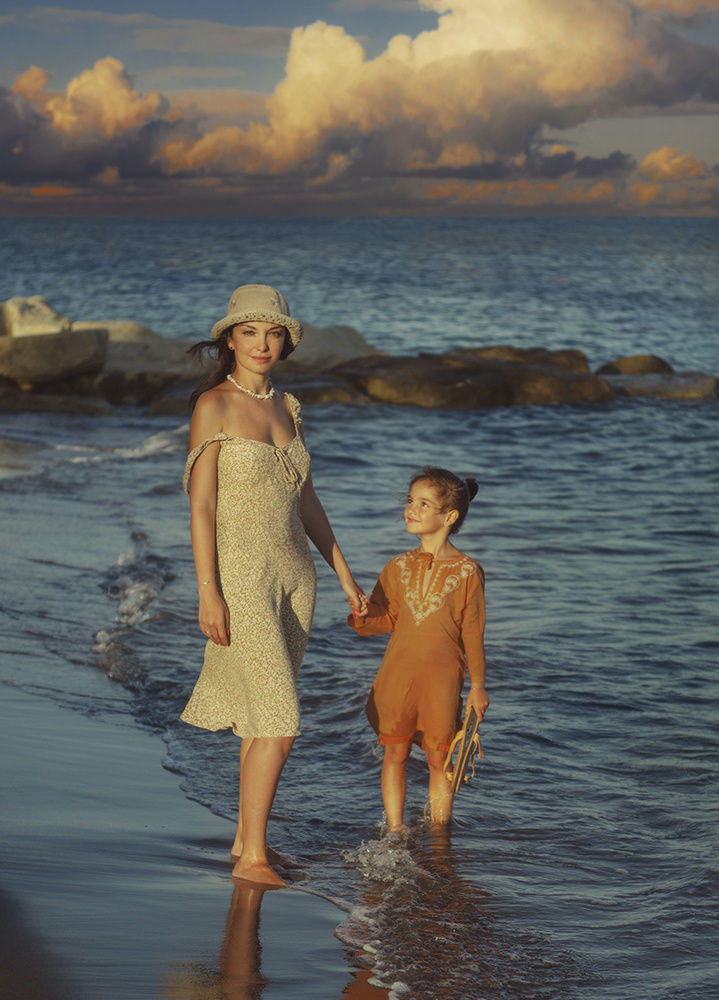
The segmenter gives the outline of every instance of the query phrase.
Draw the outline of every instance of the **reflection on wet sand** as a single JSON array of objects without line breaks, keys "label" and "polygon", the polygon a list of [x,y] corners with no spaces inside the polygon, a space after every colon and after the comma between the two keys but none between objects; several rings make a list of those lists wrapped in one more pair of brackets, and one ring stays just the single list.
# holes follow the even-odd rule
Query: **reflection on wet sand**
[{"label": "reflection on wet sand", "polygon": [[175,968],[167,974],[163,997],[179,1000],[259,1000],[268,981],[261,973],[260,907],[266,889],[247,882],[235,881],[217,970],[200,963],[189,963]]},{"label": "reflection on wet sand", "polygon": [[[325,917],[318,922],[311,907],[319,901],[325,909],[328,899],[315,893],[308,895],[270,892],[276,901],[282,896],[284,921],[278,920],[277,908],[270,908],[268,921],[264,929],[265,944],[270,953],[270,968],[262,972],[262,938],[260,932],[260,910],[266,888],[233,879],[233,891],[217,966],[210,962],[190,962],[173,965],[166,974],[162,996],[168,1000],[252,1000],[293,997],[299,1000],[315,1000],[330,993],[317,994],[317,979],[307,978],[307,967],[302,965],[303,938],[311,937],[319,946],[312,963],[321,962],[328,949],[332,955],[336,954]],[[369,984],[370,970],[356,968],[348,970],[351,980],[340,996],[353,1000],[383,1000],[388,993]],[[328,976],[328,990],[332,990],[331,981],[338,981],[335,996],[339,998],[344,978],[341,956],[335,967],[313,964],[314,975]],[[310,952],[313,946],[305,944]]]}]

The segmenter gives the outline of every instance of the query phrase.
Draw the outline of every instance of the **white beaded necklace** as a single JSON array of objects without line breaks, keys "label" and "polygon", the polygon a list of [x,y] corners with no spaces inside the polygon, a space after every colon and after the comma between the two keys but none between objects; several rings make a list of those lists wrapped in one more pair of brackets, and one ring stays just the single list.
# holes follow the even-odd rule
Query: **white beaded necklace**
[{"label": "white beaded necklace", "polygon": [[227,378],[236,388],[257,399],[270,399],[275,395],[275,390],[271,383],[269,383],[269,391],[263,394],[255,392],[237,382],[231,374],[227,374]]}]

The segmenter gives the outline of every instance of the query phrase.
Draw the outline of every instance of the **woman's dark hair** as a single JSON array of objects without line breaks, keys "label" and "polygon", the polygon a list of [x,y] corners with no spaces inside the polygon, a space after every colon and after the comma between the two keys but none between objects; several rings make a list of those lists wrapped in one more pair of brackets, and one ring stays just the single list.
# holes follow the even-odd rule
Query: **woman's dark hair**
[{"label": "woman's dark hair", "polygon": [[[205,392],[221,384],[234,369],[235,365],[235,358],[234,353],[228,345],[228,336],[234,327],[229,327],[221,333],[219,337],[213,340],[205,340],[192,345],[186,352],[194,359],[200,361],[205,353],[214,358],[217,362],[215,370],[192,392],[189,402],[190,411],[192,412],[200,396]],[[280,361],[286,359],[293,349],[292,342],[285,327],[285,337],[280,357]]]},{"label": "woman's dark hair", "polygon": [[462,479],[450,471],[439,467],[426,466],[413,476],[410,482],[410,489],[419,481],[427,481],[436,491],[440,500],[442,513],[457,509],[459,516],[450,529],[450,535],[458,532],[462,525],[466,516],[470,502],[477,495],[478,487],[477,480],[471,477]]}]

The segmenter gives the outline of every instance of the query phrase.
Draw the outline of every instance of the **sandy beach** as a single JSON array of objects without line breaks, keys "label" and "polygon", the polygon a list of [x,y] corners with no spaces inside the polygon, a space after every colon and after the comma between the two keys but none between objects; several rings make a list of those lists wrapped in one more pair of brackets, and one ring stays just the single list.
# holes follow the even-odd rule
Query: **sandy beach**
[{"label": "sandy beach", "polygon": [[2,703],[2,883],[0,899],[3,912],[2,994],[19,1000],[62,998],[77,1000],[164,998],[329,998],[387,995],[365,984],[367,974],[353,968],[350,954],[332,934],[343,913],[328,901],[297,889],[266,893],[230,879],[227,858],[232,826],[183,796],[176,777],[162,768],[164,746],[158,737],[139,728],[129,716],[119,715],[111,722],[95,719],[6,683]]}]

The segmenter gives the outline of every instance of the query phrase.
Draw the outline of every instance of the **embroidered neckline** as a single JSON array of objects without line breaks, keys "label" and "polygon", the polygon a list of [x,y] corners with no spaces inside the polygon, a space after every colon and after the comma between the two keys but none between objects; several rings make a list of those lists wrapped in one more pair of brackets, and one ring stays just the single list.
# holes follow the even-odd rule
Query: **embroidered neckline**
[{"label": "embroidered neckline", "polygon": [[[420,623],[429,616],[442,608],[448,595],[455,591],[475,570],[474,563],[464,555],[456,559],[434,561],[429,571],[435,573],[424,595],[421,591],[420,573],[418,571],[418,559],[409,559],[419,553],[417,549],[399,556],[395,560],[400,572],[400,581],[403,587],[404,599],[416,623]],[[446,564],[451,565],[461,560],[462,564],[451,571],[442,579],[442,574],[435,568]]]},{"label": "embroidered neckline", "polygon": [[444,559],[437,559],[429,553],[418,548],[410,551],[408,554],[413,554],[416,558],[429,557],[433,565],[439,564],[437,565],[450,564],[468,558],[464,553],[461,553],[457,556]]}]

